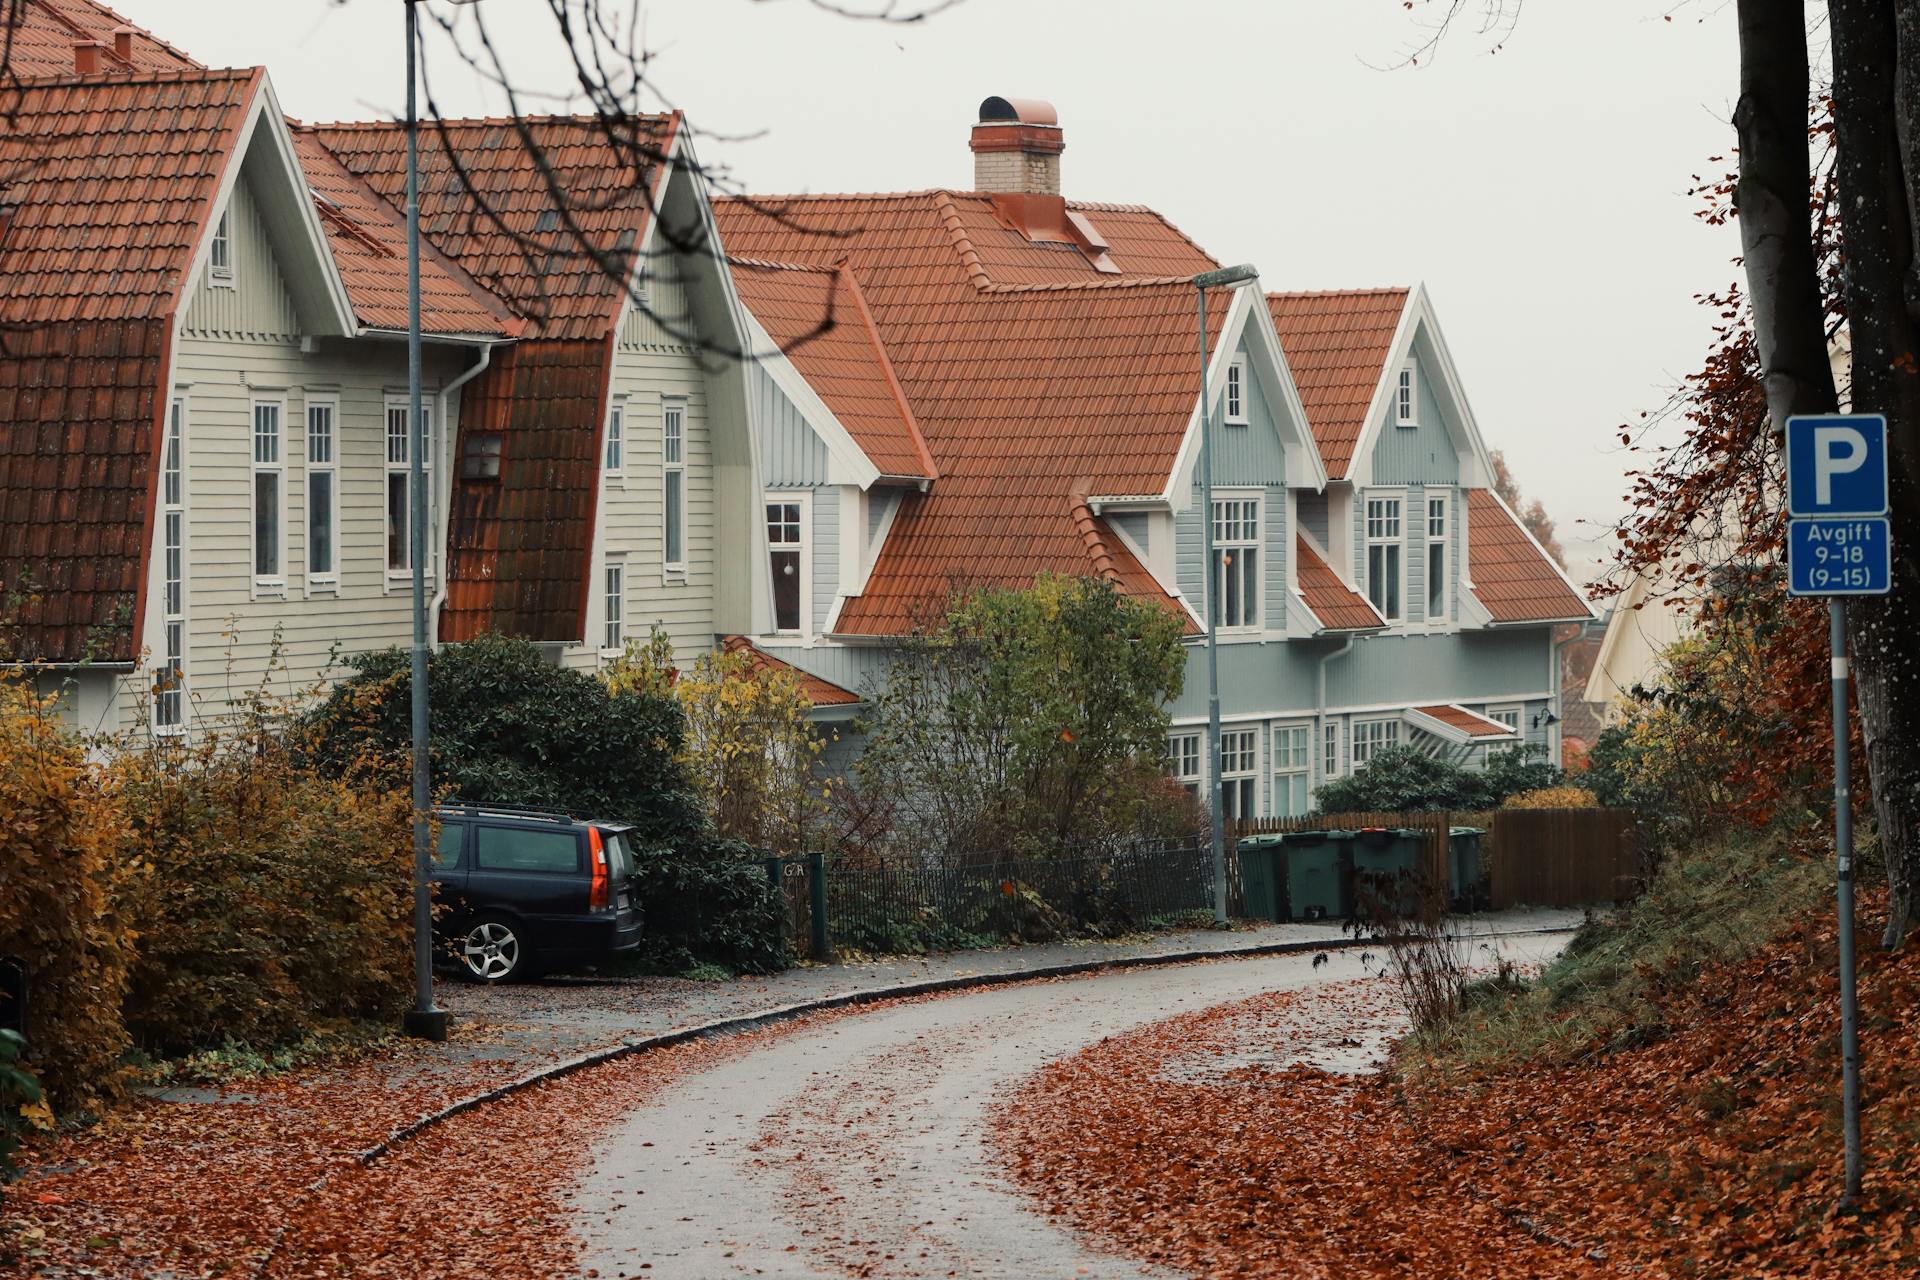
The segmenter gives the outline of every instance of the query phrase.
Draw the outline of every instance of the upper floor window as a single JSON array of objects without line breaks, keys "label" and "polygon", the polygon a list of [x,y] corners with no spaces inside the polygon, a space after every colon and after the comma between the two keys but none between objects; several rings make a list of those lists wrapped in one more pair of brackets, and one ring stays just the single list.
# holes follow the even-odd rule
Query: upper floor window
[{"label": "upper floor window", "polygon": [[337,504],[335,409],[334,403],[309,400],[306,410],[307,579],[310,586],[319,583],[331,583],[337,580],[336,548]]},{"label": "upper floor window", "polygon": [[1398,427],[1417,427],[1417,407],[1418,395],[1416,366],[1410,363],[1400,369],[1397,377],[1395,399],[1395,422]]},{"label": "upper floor window", "polygon": [[1221,800],[1223,817],[1232,820],[1243,820],[1257,816],[1257,766],[1259,730],[1255,729],[1223,731],[1221,735]]},{"label": "upper floor window", "polygon": [[162,531],[163,587],[162,600],[164,653],[155,674],[153,719],[156,730],[165,733],[184,733],[186,625],[185,575],[186,569],[185,487],[183,446],[184,402],[177,397],[170,402],[163,453]]},{"label": "upper floor window", "polygon": [[1402,524],[1403,500],[1400,496],[1370,496],[1366,498],[1365,532],[1367,563],[1367,586],[1370,602],[1388,623],[1398,622],[1402,617],[1403,537]]},{"label": "upper floor window", "polygon": [[1210,610],[1215,625],[1222,629],[1251,629],[1260,626],[1259,555],[1261,536],[1260,501],[1258,497],[1215,499],[1212,505],[1213,535],[1215,545]]},{"label": "upper floor window", "polygon": [[1400,745],[1400,721],[1396,719],[1358,720],[1353,723],[1352,744],[1352,761],[1356,767],[1363,765],[1375,752]]},{"label": "upper floor window", "polygon": [[1247,371],[1244,356],[1232,360],[1228,365],[1224,396],[1224,422],[1228,425],[1244,425],[1248,422],[1246,381]]},{"label": "upper floor window", "polygon": [[617,476],[622,472],[624,464],[624,405],[616,403],[610,409],[606,432],[605,469],[609,476]]},{"label": "upper floor window", "polygon": [[1448,618],[1449,582],[1448,566],[1450,505],[1450,494],[1429,492],[1426,498],[1426,555],[1424,568],[1426,580],[1426,616],[1430,622],[1443,622]]},{"label": "upper floor window", "polygon": [[1172,777],[1183,785],[1190,794],[1199,797],[1201,777],[1201,735],[1197,733],[1176,733],[1168,737],[1168,767]]},{"label": "upper floor window", "polygon": [[685,405],[683,401],[669,400],[663,402],[662,417],[663,497],[663,557],[668,572],[684,573],[686,568],[685,457]]},{"label": "upper floor window", "polygon": [[234,277],[230,228],[230,210],[225,210],[218,218],[209,247],[209,277],[214,283],[230,284]]},{"label": "upper floor window", "polygon": [[773,594],[775,631],[786,634],[802,634],[805,629],[805,605],[807,593],[804,535],[806,501],[798,495],[787,497],[770,497],[765,505]]},{"label": "upper floor window", "polygon": [[[387,568],[393,574],[410,573],[412,566],[411,546],[412,542],[411,440],[409,407],[405,401],[389,401],[386,410],[386,510]],[[431,408],[422,405],[422,468],[429,476],[426,491],[431,494],[430,474],[433,460]],[[431,498],[425,511],[431,523]],[[425,568],[431,573],[432,563],[430,557]]]},{"label": "upper floor window", "polygon": [[283,588],[286,583],[283,556],[284,536],[284,466],[282,444],[282,404],[277,401],[255,401],[252,407],[253,578],[256,588]]}]

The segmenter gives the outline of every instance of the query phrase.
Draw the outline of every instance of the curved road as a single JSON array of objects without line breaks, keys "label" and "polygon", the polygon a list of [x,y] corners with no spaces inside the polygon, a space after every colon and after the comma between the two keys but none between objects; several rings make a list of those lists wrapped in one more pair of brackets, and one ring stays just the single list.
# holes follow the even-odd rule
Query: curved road
[{"label": "curved road", "polygon": [[[1103,1038],[1173,1015],[1260,994],[1366,977],[1358,951],[1335,951],[1316,969],[1307,954],[1112,972],[1079,979],[1012,986],[880,1008],[777,1037],[766,1046],[687,1079],[623,1121],[600,1150],[574,1198],[584,1273],[715,1280],[736,1276],[1105,1277],[1165,1275],[1049,1225],[1005,1179],[985,1142],[996,1094],[1053,1060]],[[1562,945],[1565,936],[1504,939],[1501,950],[1524,961],[1546,958]]]}]

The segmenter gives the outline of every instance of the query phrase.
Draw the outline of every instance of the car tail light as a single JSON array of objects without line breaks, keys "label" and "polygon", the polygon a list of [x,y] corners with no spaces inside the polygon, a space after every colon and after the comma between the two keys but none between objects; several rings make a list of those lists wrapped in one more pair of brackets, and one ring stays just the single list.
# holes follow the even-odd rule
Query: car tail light
[{"label": "car tail light", "polygon": [[590,910],[606,910],[609,904],[609,868],[607,855],[601,834],[597,828],[589,828],[592,871],[590,894]]}]

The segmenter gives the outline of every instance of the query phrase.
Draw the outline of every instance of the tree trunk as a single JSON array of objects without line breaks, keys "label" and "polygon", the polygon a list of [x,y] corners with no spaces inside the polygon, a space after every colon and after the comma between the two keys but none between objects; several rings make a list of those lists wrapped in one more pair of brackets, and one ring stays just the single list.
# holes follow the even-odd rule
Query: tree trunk
[{"label": "tree trunk", "polygon": [[1893,594],[1850,603],[1850,640],[1875,811],[1887,865],[1892,901],[1884,945],[1897,948],[1914,921],[1920,874],[1920,725],[1920,675],[1913,656],[1920,647],[1920,409],[1920,361],[1916,361],[1920,283],[1915,274],[1916,197],[1920,197],[1920,0],[1833,0],[1834,86],[1840,220],[1845,263],[1845,303],[1852,346],[1852,409],[1886,414],[1889,431],[1894,572]]},{"label": "tree trunk", "polygon": [[1740,0],[1738,8],[1741,61],[1740,94],[1734,117],[1739,137],[1740,163],[1735,197],[1759,362],[1774,430],[1780,433],[1791,414],[1832,412],[1836,405],[1815,256],[1809,230],[1810,149],[1808,139],[1809,67],[1804,0]]}]

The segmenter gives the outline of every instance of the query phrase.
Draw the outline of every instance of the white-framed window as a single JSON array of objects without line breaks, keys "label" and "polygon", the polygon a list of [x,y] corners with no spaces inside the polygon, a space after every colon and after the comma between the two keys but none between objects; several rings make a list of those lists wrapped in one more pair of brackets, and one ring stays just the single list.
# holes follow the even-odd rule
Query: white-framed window
[{"label": "white-framed window", "polygon": [[1351,754],[1353,765],[1357,768],[1362,765],[1378,751],[1399,745],[1401,738],[1401,721],[1397,719],[1376,719],[1372,720],[1356,720],[1353,725]]},{"label": "white-framed window", "polygon": [[684,575],[686,571],[686,474],[685,465],[686,443],[686,408],[684,400],[664,399],[662,405],[663,516],[663,559],[665,570],[670,574]]},{"label": "white-framed window", "polygon": [[334,401],[309,398],[306,405],[305,455],[306,469],[306,577],[309,587],[338,585],[338,476],[337,406]]},{"label": "white-framed window", "polygon": [[1272,766],[1274,782],[1272,811],[1275,817],[1304,815],[1311,810],[1310,784],[1312,725],[1305,723],[1274,726],[1272,742]]},{"label": "white-framed window", "polygon": [[774,612],[774,629],[778,634],[803,635],[809,632],[808,608],[810,601],[809,558],[806,540],[810,502],[810,495],[769,493],[764,501]]},{"label": "white-framed window", "polygon": [[184,447],[185,401],[177,396],[170,401],[163,452],[162,487],[162,653],[154,681],[153,725],[157,734],[183,734],[186,730],[186,484]]},{"label": "white-framed window", "polygon": [[234,281],[233,258],[230,231],[231,210],[222,211],[216,223],[209,247],[209,282],[230,287]]},{"label": "white-framed window", "polygon": [[1519,704],[1500,706],[1489,706],[1485,713],[1488,719],[1498,722],[1513,732],[1518,733],[1523,709]]},{"label": "white-framed window", "polygon": [[615,401],[610,408],[607,422],[605,438],[604,469],[608,477],[619,477],[623,474],[625,455],[624,424],[625,404],[621,401]]},{"label": "white-framed window", "polygon": [[1416,366],[1410,362],[1399,370],[1396,381],[1395,394],[1395,424],[1400,427],[1414,427],[1418,425],[1418,383]]},{"label": "white-framed window", "polygon": [[1232,729],[1221,732],[1221,800],[1223,817],[1229,820],[1242,820],[1258,816],[1258,761],[1259,731],[1255,729]]},{"label": "white-framed window", "polygon": [[1398,495],[1368,494],[1365,501],[1365,537],[1367,561],[1367,588],[1370,601],[1388,623],[1401,620],[1404,591],[1403,536],[1403,497]]},{"label": "white-framed window", "polygon": [[1247,393],[1247,365],[1244,357],[1236,357],[1228,364],[1223,397],[1223,420],[1226,425],[1244,425],[1248,424]]},{"label": "white-framed window", "polygon": [[1201,789],[1202,734],[1191,732],[1169,734],[1167,752],[1169,771],[1172,777],[1186,788],[1190,795],[1199,798]]},{"label": "white-framed window", "polygon": [[1222,630],[1247,630],[1260,628],[1260,582],[1261,500],[1256,496],[1215,498],[1212,505],[1213,534],[1215,546],[1210,611],[1216,626]]},{"label": "white-framed window", "polygon": [[[409,406],[407,399],[390,399],[386,402],[385,467],[386,547],[386,566],[389,577],[408,577],[411,573],[411,450]],[[434,455],[431,404],[422,403],[423,457],[428,505],[429,540],[431,536],[433,482],[431,473]],[[425,567],[428,577],[434,572],[434,559],[430,553]]]},{"label": "white-framed window", "polygon": [[286,505],[283,428],[284,404],[278,400],[256,400],[252,402],[251,458],[252,462],[252,576],[256,593],[284,592],[286,581],[285,556],[285,527]]},{"label": "white-framed window", "polygon": [[1439,625],[1446,622],[1450,614],[1449,599],[1450,584],[1449,565],[1451,491],[1428,489],[1425,495],[1425,541],[1426,617],[1430,624]]},{"label": "white-framed window", "polygon": [[623,563],[607,563],[604,574],[604,629],[602,651],[607,654],[623,653],[625,641],[624,618],[625,580]]},{"label": "white-framed window", "polygon": [[1339,720],[1329,720],[1325,725],[1323,743],[1322,781],[1330,780],[1341,776],[1344,772],[1341,747],[1342,741],[1342,726]]}]

